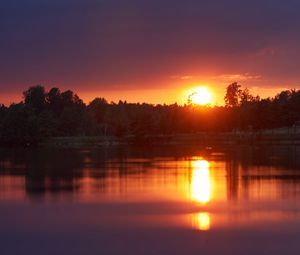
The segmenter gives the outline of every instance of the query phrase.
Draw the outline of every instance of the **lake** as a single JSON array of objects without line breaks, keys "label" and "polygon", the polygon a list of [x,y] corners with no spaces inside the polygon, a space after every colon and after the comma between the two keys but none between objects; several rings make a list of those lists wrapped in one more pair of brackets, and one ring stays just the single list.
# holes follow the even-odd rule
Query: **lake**
[{"label": "lake", "polygon": [[223,148],[213,147],[163,146],[150,148],[140,147],[127,147],[85,150],[49,149],[1,149],[0,156],[0,253],[7,255],[14,254],[73,254],[201,254],[300,254],[300,147],[231,147]]}]

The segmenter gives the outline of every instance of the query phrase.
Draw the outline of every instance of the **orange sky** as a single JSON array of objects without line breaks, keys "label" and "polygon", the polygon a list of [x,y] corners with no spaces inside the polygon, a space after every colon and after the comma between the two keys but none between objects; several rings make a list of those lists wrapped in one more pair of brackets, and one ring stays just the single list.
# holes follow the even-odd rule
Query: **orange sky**
[{"label": "orange sky", "polygon": [[[177,103],[181,105],[185,104],[189,95],[193,92],[193,90],[199,87],[207,87],[210,91],[212,95],[212,100],[211,105],[224,105],[224,97],[227,85],[235,81],[234,78],[238,78],[238,75],[233,75],[232,80],[217,81],[215,80],[202,80],[187,76],[176,78],[171,78],[172,82],[163,85],[159,88],[156,87],[152,88],[148,87],[144,88],[114,89],[89,89],[88,87],[83,89],[79,88],[77,90],[67,86],[60,86],[62,90],[67,89],[71,89],[83,99],[85,103],[88,103],[96,97],[104,97],[109,102],[113,101],[117,103],[120,100],[135,103],[139,102],[141,103],[145,102],[155,104],[170,104]],[[295,88],[291,86],[274,87],[252,86],[250,85],[251,81],[243,81],[239,82],[244,87],[248,87],[253,95],[258,95],[262,98],[272,97],[283,90]],[[22,100],[22,91],[18,93],[11,93],[7,92],[0,95],[0,102],[8,105],[13,102],[18,102]],[[46,89],[49,89],[53,86],[46,86]]]},{"label": "orange sky", "polygon": [[212,76],[211,75],[204,78],[190,75],[176,76],[171,76],[166,79],[162,79],[162,82],[157,81],[158,85],[152,87],[147,85],[128,88],[117,87],[113,89],[88,89],[88,85],[84,90],[80,89],[77,91],[81,98],[87,103],[96,97],[103,97],[110,101],[118,102],[120,100],[130,102],[143,102],[155,104],[170,104],[177,103],[181,105],[185,104],[189,95],[193,92],[194,89],[201,87],[207,87],[210,91],[212,95],[212,105],[224,105],[224,98],[226,91],[226,87],[233,82],[237,82],[242,85],[243,88],[249,88],[251,93],[256,96],[257,94],[262,98],[273,97],[278,93],[284,90],[295,88],[295,86],[288,84],[282,86],[279,82],[271,81],[276,86],[269,86],[269,81],[263,79],[259,76],[255,76],[245,73],[247,74],[231,74]]}]

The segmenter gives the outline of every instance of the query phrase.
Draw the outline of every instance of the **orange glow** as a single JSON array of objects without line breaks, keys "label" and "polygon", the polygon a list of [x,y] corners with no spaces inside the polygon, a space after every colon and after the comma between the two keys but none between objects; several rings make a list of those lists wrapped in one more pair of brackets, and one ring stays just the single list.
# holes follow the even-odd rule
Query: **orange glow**
[{"label": "orange glow", "polygon": [[206,87],[200,87],[195,89],[194,89],[190,95],[188,97],[188,101],[190,101],[190,103],[197,105],[207,105],[212,103],[212,95],[208,88]]},{"label": "orange glow", "polygon": [[210,214],[206,212],[200,212],[202,213],[197,213],[192,215],[193,224],[193,228],[198,230],[205,231],[209,230],[211,227],[211,223]]},{"label": "orange glow", "polygon": [[[188,96],[194,92],[200,87],[207,88],[211,95],[210,105],[224,105],[224,98],[226,91],[226,87],[235,80],[227,80],[227,75],[214,75],[216,74],[201,75],[201,79],[199,79],[199,75],[195,74],[194,76],[184,76],[177,79],[171,78],[167,80],[158,80],[153,84],[160,84],[154,87],[147,84],[143,84],[137,87],[124,87],[120,84],[116,84],[111,88],[107,87],[101,89],[102,84],[94,83],[87,83],[83,88],[77,84],[72,84],[72,86],[60,86],[61,91],[71,89],[87,104],[97,97],[103,97],[109,102],[113,101],[117,103],[121,100],[130,103],[144,102],[152,104],[172,104],[176,102],[180,105],[184,105],[187,101]],[[268,84],[256,83],[250,83],[243,80],[241,83],[243,87],[248,87],[252,95],[258,95],[262,98],[272,97],[284,90],[294,87],[293,84],[287,84],[283,86],[281,83],[274,84],[274,87],[268,87]],[[9,105],[14,102],[19,102],[23,99],[21,91],[26,89],[26,85],[19,90],[9,91],[1,93],[0,103],[2,104]],[[57,84],[53,84],[43,84],[47,90],[58,85]]]},{"label": "orange glow", "polygon": [[192,200],[199,202],[204,204],[209,202],[211,199],[211,186],[210,179],[209,166],[209,162],[205,160],[195,160],[197,161],[192,161],[192,166],[193,170],[192,175],[191,192],[191,196]]},{"label": "orange glow", "polygon": [[[134,222],[140,221],[161,224],[183,225],[194,230],[207,231],[207,230],[237,226],[259,225],[273,222],[291,217],[299,217],[291,212],[281,211],[282,205],[276,202],[280,201],[286,205],[290,203],[289,199],[295,198],[292,191],[299,186],[294,186],[289,190],[286,182],[280,182],[272,177],[287,173],[275,167],[249,167],[249,174],[256,176],[262,174],[271,178],[249,180],[241,178],[243,171],[242,166],[232,164],[228,161],[205,160],[200,156],[178,159],[162,157],[152,158],[130,158],[121,162],[117,159],[107,160],[105,176],[98,176],[94,168],[89,166],[94,159],[87,155],[84,159],[86,165],[80,177],[75,177],[69,185],[76,187],[72,196],[79,203],[96,203],[111,202],[124,204],[130,202],[130,204],[141,203],[150,214],[139,218],[134,215]],[[29,176],[4,175],[0,176],[0,201],[23,201],[31,196],[30,187],[37,181]],[[69,195],[65,196],[64,181],[55,182],[48,176],[38,182],[43,186],[46,200],[58,195],[53,193],[53,187],[61,187],[61,199],[70,199]],[[2,161],[1,166],[7,169],[17,167],[9,161]],[[162,208],[168,212],[163,217],[157,213]],[[119,170],[123,171],[127,175],[120,175]],[[268,210],[271,205],[272,211]]]}]

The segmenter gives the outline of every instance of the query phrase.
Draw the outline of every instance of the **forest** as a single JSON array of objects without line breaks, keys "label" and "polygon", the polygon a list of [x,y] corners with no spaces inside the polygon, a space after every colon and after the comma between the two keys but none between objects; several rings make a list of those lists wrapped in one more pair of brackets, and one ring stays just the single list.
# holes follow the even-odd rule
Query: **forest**
[{"label": "forest", "polygon": [[126,101],[110,102],[101,97],[97,97],[88,104],[84,103],[77,94],[70,90],[62,91],[58,88],[52,88],[48,91],[41,85],[32,86],[23,92],[23,100],[19,103],[14,103],[8,106],[0,105],[0,146],[32,146],[50,137],[97,136],[109,136],[124,137],[128,136],[141,137],[155,135],[164,135],[203,132],[229,132],[234,130],[251,131],[282,127],[291,127],[300,120],[300,90],[289,90],[283,91],[272,98],[262,99],[258,96],[253,96],[248,89],[235,82],[227,86],[225,97],[225,106],[204,106],[194,105],[188,99],[185,105],[172,104],[168,105],[156,105],[144,103],[127,103]]}]

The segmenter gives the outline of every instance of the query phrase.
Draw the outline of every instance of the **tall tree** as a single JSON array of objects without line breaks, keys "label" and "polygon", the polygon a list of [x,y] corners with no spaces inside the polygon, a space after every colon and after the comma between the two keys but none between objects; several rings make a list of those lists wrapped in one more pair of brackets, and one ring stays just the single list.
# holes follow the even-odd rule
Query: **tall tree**
[{"label": "tall tree", "polygon": [[51,88],[49,92],[47,93],[46,100],[49,106],[50,110],[57,114],[59,114],[61,112],[62,102],[61,92],[60,92],[59,88]]},{"label": "tall tree", "polygon": [[248,88],[244,88],[246,89],[241,90],[239,97],[240,95],[240,104],[242,105],[247,103],[252,102],[256,100],[257,102],[259,99],[259,98],[257,95],[256,97],[251,94]]},{"label": "tall tree", "polygon": [[40,85],[36,85],[31,87],[27,90],[23,92],[23,95],[26,107],[27,106],[29,106],[35,109],[37,113],[41,112],[41,110],[45,107],[46,101],[46,96],[45,89],[44,87]]},{"label": "tall tree", "polygon": [[95,98],[94,100],[90,102],[87,108],[97,126],[96,129],[98,130],[97,133],[100,134],[104,134],[105,136],[107,129],[107,125],[108,109],[109,106],[107,101],[103,98]]},{"label": "tall tree", "polygon": [[228,107],[235,107],[239,105],[239,99],[242,91],[241,89],[241,85],[240,85],[236,82],[233,83],[229,85],[228,86],[226,90],[226,94],[224,98],[225,102],[225,105]]}]

